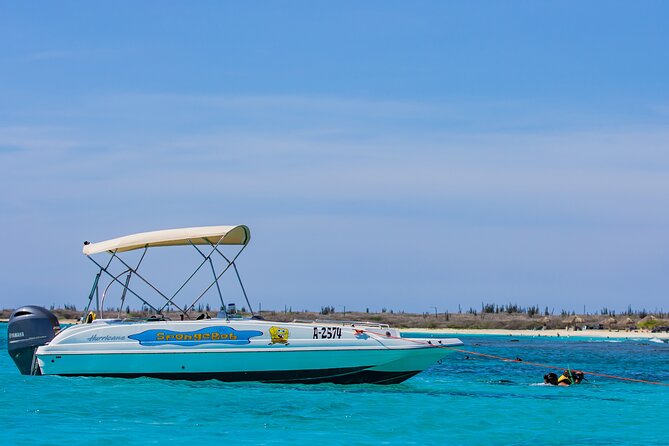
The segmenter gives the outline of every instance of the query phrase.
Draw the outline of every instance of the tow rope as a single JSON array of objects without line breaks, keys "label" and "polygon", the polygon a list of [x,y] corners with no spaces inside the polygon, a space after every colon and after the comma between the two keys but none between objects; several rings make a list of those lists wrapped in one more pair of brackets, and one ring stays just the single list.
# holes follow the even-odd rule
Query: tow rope
[{"label": "tow rope", "polygon": [[[365,330],[355,330],[362,331],[381,337],[399,339],[425,345],[429,345],[436,348],[442,348],[463,353],[499,360],[505,362],[509,362],[531,366],[559,370],[566,370],[566,368],[558,366],[533,362],[525,361],[519,358],[509,358],[501,356],[476,352],[466,350],[458,348],[435,344],[430,341],[423,341],[415,339],[398,337]],[[585,374],[606,378],[654,385],[665,386],[669,387],[669,383],[659,382],[626,377],[583,370],[579,369]],[[435,338],[437,341],[439,338]]]},{"label": "tow rope", "polygon": [[[551,369],[562,370],[567,370],[563,367],[539,363],[530,362],[522,360],[502,357],[500,356],[474,352],[456,348],[449,348],[451,349],[459,352],[481,356],[499,360],[506,362],[513,362],[526,365]],[[669,386],[668,383],[631,378],[608,374],[583,370],[579,369],[581,371],[585,374],[601,377],[620,380],[636,382],[664,386]],[[445,346],[437,346],[435,347],[448,348]]]}]

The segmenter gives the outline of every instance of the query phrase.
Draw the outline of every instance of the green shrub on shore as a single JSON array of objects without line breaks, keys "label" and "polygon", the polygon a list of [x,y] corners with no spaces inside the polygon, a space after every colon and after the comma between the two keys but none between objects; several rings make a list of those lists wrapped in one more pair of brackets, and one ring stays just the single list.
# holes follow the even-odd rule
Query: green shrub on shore
[{"label": "green shrub on shore", "polygon": [[639,322],[637,325],[639,328],[647,330],[651,330],[654,328],[658,326],[666,325],[666,322],[660,319],[647,319]]}]

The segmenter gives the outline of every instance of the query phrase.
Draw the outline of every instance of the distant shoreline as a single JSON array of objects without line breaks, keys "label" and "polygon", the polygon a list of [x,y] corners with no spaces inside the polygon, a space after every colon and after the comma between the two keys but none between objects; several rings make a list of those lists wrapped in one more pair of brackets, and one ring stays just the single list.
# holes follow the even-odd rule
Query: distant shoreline
[{"label": "distant shoreline", "polygon": [[[652,333],[648,331],[601,330],[577,330],[555,329],[539,330],[507,329],[462,329],[440,328],[433,329],[423,328],[402,328],[398,331],[405,333],[423,333],[436,334],[459,335],[488,335],[511,336],[534,337],[592,338],[615,339],[650,339],[654,338],[666,340],[669,340],[669,332]],[[77,320],[61,320],[60,323],[69,324],[74,324],[78,322]],[[0,323],[6,323],[9,319],[0,319]]]},{"label": "distant shoreline", "polygon": [[[391,327],[413,331],[445,330],[441,333],[472,334],[512,334],[526,336],[560,336],[603,337],[660,337],[650,331],[655,327],[669,328],[669,313],[629,313],[615,317],[609,314],[559,315],[542,315],[513,312],[479,313],[422,313],[422,314],[386,311],[380,313],[352,311],[335,313],[331,307],[325,308],[321,312],[305,311],[294,312],[287,309],[283,311],[265,310],[254,314],[272,322],[285,323],[299,320],[338,323],[359,323],[386,324]],[[177,321],[184,317],[188,320],[194,320],[204,314],[215,316],[217,312],[207,308],[190,311],[185,314],[175,310],[165,311],[161,314],[168,319]],[[109,309],[103,312],[97,312],[99,317],[140,319],[150,317],[155,314],[148,311],[121,311]],[[82,313],[72,306],[66,309],[56,308],[52,310],[61,323],[70,324],[80,320]],[[2,309],[0,313],[0,321],[6,321],[12,313],[12,309]],[[248,317],[253,314],[242,308],[241,315]]]},{"label": "distant shoreline", "polygon": [[512,336],[535,337],[561,337],[570,338],[574,337],[585,338],[598,338],[623,339],[628,338],[649,339],[656,338],[669,340],[669,333],[665,332],[657,333],[653,333],[646,331],[599,330],[571,330],[559,329],[537,330],[520,330],[498,329],[454,329],[442,328],[436,329],[414,328],[403,328],[399,330],[404,333],[411,332],[457,335],[493,335]]}]

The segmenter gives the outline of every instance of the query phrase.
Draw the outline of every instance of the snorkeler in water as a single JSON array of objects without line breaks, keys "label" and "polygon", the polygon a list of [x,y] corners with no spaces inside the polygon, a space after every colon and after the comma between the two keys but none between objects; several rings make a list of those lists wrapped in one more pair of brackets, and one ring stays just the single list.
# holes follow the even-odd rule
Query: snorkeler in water
[{"label": "snorkeler in water", "polygon": [[585,379],[582,371],[575,370],[571,371],[566,369],[563,374],[559,377],[557,381],[557,385],[562,386],[569,386],[572,384],[579,384]]}]

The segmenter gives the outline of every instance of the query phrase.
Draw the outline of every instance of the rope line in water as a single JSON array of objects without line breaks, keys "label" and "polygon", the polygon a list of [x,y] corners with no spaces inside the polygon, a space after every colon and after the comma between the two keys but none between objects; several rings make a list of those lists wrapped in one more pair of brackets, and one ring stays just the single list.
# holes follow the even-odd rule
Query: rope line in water
[{"label": "rope line in water", "polygon": [[[499,356],[469,351],[462,349],[446,347],[447,346],[439,346],[443,348],[447,348],[464,353],[476,355],[490,358],[504,361],[505,362],[511,362],[533,366],[561,370],[565,370],[565,368],[553,365],[524,361],[516,359],[507,358]],[[629,381],[655,385],[668,386],[668,383],[631,378],[595,372],[590,371],[580,370],[585,374],[613,379]]]},{"label": "rope line in water", "polygon": [[[567,370],[563,367],[546,364],[524,361],[517,358],[515,359],[489,354],[470,351],[458,348],[434,344],[430,341],[424,341],[410,338],[406,338],[391,336],[366,330],[360,330],[360,332],[366,332],[381,337],[399,339],[425,345],[429,345],[438,348],[442,348],[478,356],[499,360],[506,362],[510,362],[551,369],[562,370]],[[580,370],[585,374],[612,379],[635,382],[669,387],[669,383],[645,380],[595,372]]]}]

